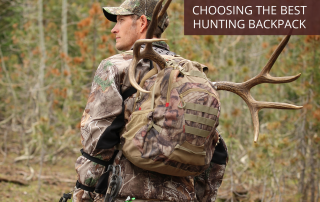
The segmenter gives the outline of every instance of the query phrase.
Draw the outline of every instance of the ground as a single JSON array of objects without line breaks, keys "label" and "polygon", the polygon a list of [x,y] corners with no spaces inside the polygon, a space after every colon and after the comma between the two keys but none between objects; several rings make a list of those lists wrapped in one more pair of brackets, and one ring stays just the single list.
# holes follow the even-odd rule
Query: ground
[{"label": "ground", "polygon": [[[4,164],[0,165],[0,202],[6,202],[13,201],[17,202],[54,201],[58,202],[63,193],[68,193],[73,190],[73,188],[77,179],[76,173],[74,169],[74,162],[80,153],[76,152],[76,149],[68,151],[64,151],[56,156],[55,160],[48,160],[42,164],[43,166],[40,179],[41,186],[39,191],[39,177],[40,165],[39,158],[35,158],[30,160],[25,160],[15,161],[18,155],[14,153],[9,153]],[[226,201],[229,197],[229,188],[223,184],[219,190],[217,202]],[[0,159],[0,163],[4,160]],[[251,201],[246,199],[243,201]],[[228,186],[228,183],[224,184]]]},{"label": "ground", "polygon": [[[41,174],[39,181],[40,166],[39,147],[32,152],[37,155],[29,159],[22,155],[24,152],[18,141],[18,136],[12,135],[8,140],[0,144],[0,202],[17,202],[54,201],[58,202],[63,193],[68,193],[73,191],[77,178],[74,166],[75,161],[80,154],[81,143],[70,144],[65,149],[57,150],[55,155],[47,155],[43,163]],[[234,178],[233,187],[231,191],[231,178],[226,171],[222,185],[218,192],[217,202],[231,201],[232,197],[236,201],[246,201],[251,202],[262,201],[261,198],[272,200],[279,197],[274,197],[274,193],[268,189],[264,190],[263,184],[256,186],[251,186],[245,183],[241,184]],[[282,201],[298,201],[292,199],[297,197],[290,196],[290,192],[283,190]],[[45,153],[50,154],[49,150]]]},{"label": "ground", "polygon": [[39,188],[39,176],[40,166],[39,159],[35,158],[30,160],[26,160],[15,162],[16,154],[9,153],[4,163],[0,165],[0,201],[3,202],[15,201],[19,202],[50,201],[59,201],[59,200],[63,193],[67,193],[73,190],[77,178],[74,168],[74,164],[75,160],[79,154],[71,151],[66,151],[55,158],[57,159],[55,161],[49,160],[43,163],[42,173],[40,179],[40,191]]}]

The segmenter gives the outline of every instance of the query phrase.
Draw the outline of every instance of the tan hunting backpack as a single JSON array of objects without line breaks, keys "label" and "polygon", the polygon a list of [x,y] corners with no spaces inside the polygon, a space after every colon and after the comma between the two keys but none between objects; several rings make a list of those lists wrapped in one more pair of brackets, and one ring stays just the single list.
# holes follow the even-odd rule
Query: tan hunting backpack
[{"label": "tan hunting backpack", "polygon": [[220,103],[217,91],[211,85],[204,72],[202,66],[198,63],[179,57],[161,55],[166,60],[167,66],[159,72],[155,67],[145,75],[141,81],[140,86],[144,89],[153,93],[142,93],[138,91],[134,106],[133,111],[126,126],[126,130],[121,137],[124,142],[122,150],[127,159],[135,165],[143,169],[153,171],[164,174],[178,176],[193,176],[198,175],[208,168],[210,164],[216,143],[219,139],[216,129],[220,112]]}]

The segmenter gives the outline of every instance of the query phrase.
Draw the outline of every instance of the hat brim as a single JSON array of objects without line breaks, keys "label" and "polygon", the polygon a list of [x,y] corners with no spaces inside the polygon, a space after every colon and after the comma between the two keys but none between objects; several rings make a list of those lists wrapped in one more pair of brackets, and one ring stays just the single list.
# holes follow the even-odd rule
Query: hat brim
[{"label": "hat brim", "polygon": [[123,8],[119,7],[103,7],[103,9],[102,9],[104,14],[107,19],[113,22],[117,22],[117,16],[120,15],[132,15],[133,13]]}]

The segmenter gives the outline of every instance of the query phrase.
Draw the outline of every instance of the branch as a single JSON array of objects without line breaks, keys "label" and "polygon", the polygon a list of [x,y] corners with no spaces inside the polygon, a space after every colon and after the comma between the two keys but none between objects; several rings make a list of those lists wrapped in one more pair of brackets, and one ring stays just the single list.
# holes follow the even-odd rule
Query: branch
[{"label": "branch", "polygon": [[8,182],[21,185],[27,185],[29,184],[25,181],[20,179],[16,179],[12,177],[8,176],[0,176],[0,182],[5,181],[3,182]]}]

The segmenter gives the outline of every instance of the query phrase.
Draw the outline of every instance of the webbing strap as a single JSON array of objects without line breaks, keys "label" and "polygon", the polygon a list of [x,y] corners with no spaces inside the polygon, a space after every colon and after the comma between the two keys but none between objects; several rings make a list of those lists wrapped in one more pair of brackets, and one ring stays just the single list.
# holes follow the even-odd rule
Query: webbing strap
[{"label": "webbing strap", "polygon": [[154,130],[158,130],[156,131],[160,133],[161,129],[162,128],[154,123],[152,123],[152,127],[156,129]]},{"label": "webbing strap", "polygon": [[144,77],[142,79],[140,83],[140,87],[144,87],[143,86],[146,80],[150,78],[154,75],[158,73],[158,69],[156,67],[150,70],[150,71],[146,73]]},{"label": "webbing strap", "polygon": [[186,114],[184,115],[185,119],[185,120],[199,123],[210,126],[214,127],[213,126],[215,125],[216,121],[214,120],[202,117],[190,114]]},{"label": "webbing strap", "polygon": [[210,114],[217,115],[218,111],[218,109],[210,107],[203,105],[191,103],[186,102],[185,109],[187,109],[199,111],[204,112]]},{"label": "webbing strap", "polygon": [[96,187],[91,187],[81,184],[78,180],[76,183],[76,187],[82,189],[86,191],[93,192],[94,192],[95,188]]},{"label": "webbing strap", "polygon": [[199,155],[206,155],[206,151],[197,152],[189,149],[178,144],[174,147],[185,151],[186,151],[190,153],[191,153]]},{"label": "webbing strap", "polygon": [[172,88],[173,78],[177,73],[179,70],[172,70],[170,74],[168,86],[167,95],[166,103],[169,103],[170,99],[171,90]]},{"label": "webbing strap", "polygon": [[152,95],[151,100],[151,109],[154,109],[154,105],[155,95],[155,88],[156,90],[155,83],[152,88],[153,88],[152,93],[151,97]]},{"label": "webbing strap", "polygon": [[185,133],[193,134],[194,135],[203,137],[207,137],[210,133],[210,131],[208,131],[192,127],[185,125]]}]

